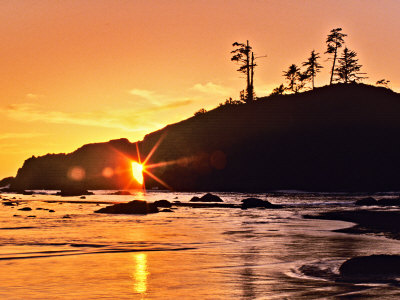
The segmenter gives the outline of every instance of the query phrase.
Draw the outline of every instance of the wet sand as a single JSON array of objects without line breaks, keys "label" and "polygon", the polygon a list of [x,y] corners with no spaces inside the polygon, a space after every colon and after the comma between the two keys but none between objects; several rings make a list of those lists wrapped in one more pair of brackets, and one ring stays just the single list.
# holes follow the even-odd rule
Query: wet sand
[{"label": "wet sand", "polygon": [[336,230],[336,232],[340,232],[354,234],[370,234],[383,235],[389,238],[400,240],[400,211],[390,210],[367,210],[357,209],[355,210],[341,210],[325,212],[315,215],[306,215],[305,218],[313,219],[336,220],[351,222],[356,224],[355,226],[348,228]]}]

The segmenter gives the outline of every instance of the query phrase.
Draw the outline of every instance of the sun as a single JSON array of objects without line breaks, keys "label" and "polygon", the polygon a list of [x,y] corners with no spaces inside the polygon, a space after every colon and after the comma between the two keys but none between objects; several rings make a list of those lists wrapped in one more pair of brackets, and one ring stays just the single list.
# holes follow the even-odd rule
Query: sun
[{"label": "sun", "polygon": [[132,161],[131,164],[132,174],[134,178],[138,183],[142,185],[144,180],[143,174],[144,168],[145,167],[141,164],[135,161]]}]

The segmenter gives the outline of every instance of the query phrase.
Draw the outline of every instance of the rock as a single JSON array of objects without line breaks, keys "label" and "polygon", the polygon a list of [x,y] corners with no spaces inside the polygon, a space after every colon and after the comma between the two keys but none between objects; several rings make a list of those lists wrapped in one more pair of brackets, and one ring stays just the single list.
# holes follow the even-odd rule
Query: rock
[{"label": "rock", "polygon": [[399,276],[400,274],[400,255],[372,255],[370,256],[365,256],[355,257],[350,259],[346,261],[340,266],[339,271],[341,276],[343,280],[347,281],[358,282],[380,282],[389,280]]},{"label": "rock", "polygon": [[35,209],[37,210],[43,210],[43,208],[39,207],[37,208]]},{"label": "rock", "polygon": [[20,215],[14,214],[13,217],[20,217]]},{"label": "rock", "polygon": [[243,200],[242,201],[242,209],[253,208],[282,208],[282,206],[280,205],[271,204],[269,201],[263,200],[256,198],[247,198]]},{"label": "rock", "polygon": [[139,200],[135,200],[127,203],[116,204],[111,206],[104,207],[94,212],[96,213],[100,213],[121,214],[144,214],[155,213],[159,212],[157,206],[153,203],[148,203],[145,201]]},{"label": "rock", "polygon": [[80,199],[86,199],[86,197],[85,196],[81,196]]},{"label": "rock", "polygon": [[190,202],[223,202],[223,200],[219,197],[210,193],[204,194],[201,198],[197,197],[196,196],[191,199]]},{"label": "rock", "polygon": [[63,196],[63,197],[68,196],[73,196],[90,195],[94,195],[94,193],[92,192],[90,192],[84,189],[76,188],[71,188],[67,189],[63,189],[59,192],[56,193],[56,195]]},{"label": "rock", "polygon": [[175,212],[172,210],[167,208],[160,211],[161,212]]},{"label": "rock", "polygon": [[55,212],[55,211],[51,209],[47,211],[49,212],[52,213],[50,212]]},{"label": "rock", "polygon": [[400,198],[385,198],[378,201],[377,202],[379,206],[400,206]]},{"label": "rock", "polygon": [[3,202],[1,203],[5,206],[15,206],[15,203],[11,202],[12,201],[6,201],[8,202]]},{"label": "rock", "polygon": [[374,206],[378,205],[378,201],[372,197],[366,197],[368,198],[363,198],[356,201],[355,204],[355,205],[362,206]]},{"label": "rock", "polygon": [[182,202],[178,200],[174,200],[176,201],[173,201],[173,203],[180,203]]},{"label": "rock", "polygon": [[158,207],[170,208],[173,205],[167,200],[158,200],[153,203]]},{"label": "rock", "polygon": [[18,210],[23,211],[29,211],[33,210],[29,207],[26,207],[22,208],[18,209]]},{"label": "rock", "polygon": [[26,217],[30,218],[36,218],[36,216],[34,215],[30,215]]},{"label": "rock", "polygon": [[68,219],[72,218],[71,217],[70,215],[65,215],[61,218]]},{"label": "rock", "polygon": [[111,195],[130,195],[132,194],[128,191],[119,191],[115,192],[110,194]]},{"label": "rock", "polygon": [[27,191],[26,190],[22,191],[22,194],[25,195],[32,195],[35,193],[32,191]]},{"label": "rock", "polygon": [[223,200],[219,197],[210,193],[208,193],[206,194],[200,198],[202,201],[203,202],[223,202]]}]

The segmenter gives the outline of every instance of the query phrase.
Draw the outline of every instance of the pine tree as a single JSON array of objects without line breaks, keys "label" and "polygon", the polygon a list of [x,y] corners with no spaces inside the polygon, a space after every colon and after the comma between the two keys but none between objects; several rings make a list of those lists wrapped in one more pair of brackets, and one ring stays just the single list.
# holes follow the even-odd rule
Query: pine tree
[{"label": "pine tree", "polygon": [[284,73],[283,75],[286,79],[288,82],[288,90],[291,90],[292,92],[296,92],[296,83],[298,79],[300,69],[294,64],[293,64],[289,66],[288,70],[283,72]]},{"label": "pine tree", "polygon": [[283,72],[284,73],[283,75],[286,79],[288,81],[288,85],[287,90],[291,90],[292,92],[297,93],[304,87],[306,83],[310,76],[306,73],[302,73],[297,65],[293,64],[289,66],[288,70]]},{"label": "pine tree", "polygon": [[368,77],[361,76],[365,74],[365,73],[360,72],[362,65],[358,64],[358,59],[355,59],[357,55],[355,51],[351,51],[346,47],[343,52],[341,57],[337,60],[339,65],[335,70],[335,73],[338,77],[337,81],[345,83],[357,82]]},{"label": "pine tree", "polygon": [[314,79],[319,71],[323,68],[322,65],[319,64],[317,60],[320,58],[319,53],[315,53],[315,50],[312,50],[311,55],[306,62],[303,63],[302,66],[306,66],[307,68],[305,72],[307,74],[311,77],[312,85],[312,89],[314,89]]},{"label": "pine tree", "polygon": [[275,95],[281,95],[285,92],[286,88],[283,84],[280,84],[278,87],[274,88],[270,95],[270,96]]},{"label": "pine tree", "polygon": [[230,61],[237,61],[240,65],[238,72],[246,74],[246,79],[247,83],[246,92],[244,99],[244,101],[248,103],[254,101],[254,87],[253,82],[254,72],[254,68],[256,65],[254,62],[254,53],[251,51],[252,49],[251,45],[250,47],[248,40],[246,44],[236,42],[231,45],[238,48],[230,52],[235,55],[233,55]]},{"label": "pine tree", "polygon": [[332,29],[330,34],[328,36],[326,41],[327,45],[327,50],[325,53],[333,54],[333,63],[331,71],[330,84],[332,84],[337,56],[338,48],[342,47],[343,42],[344,44],[344,39],[342,39],[348,35],[346,34],[341,33],[342,29],[343,28],[335,28],[337,29]]}]

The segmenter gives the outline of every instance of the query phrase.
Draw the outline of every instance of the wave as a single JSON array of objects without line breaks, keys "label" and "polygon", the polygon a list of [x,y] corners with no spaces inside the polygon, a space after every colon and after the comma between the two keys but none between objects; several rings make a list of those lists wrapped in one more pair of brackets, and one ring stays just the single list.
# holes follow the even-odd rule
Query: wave
[{"label": "wave", "polygon": [[0,261],[9,260],[31,259],[42,258],[56,257],[73,256],[79,255],[98,254],[123,253],[138,252],[145,252],[176,251],[195,250],[198,248],[190,247],[164,248],[160,247],[143,249],[143,248],[138,249],[134,248],[114,248],[110,247],[105,249],[92,251],[71,250],[49,251],[30,252],[20,253],[11,253],[6,255],[0,256]]}]

